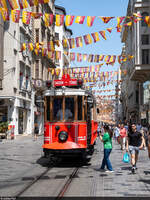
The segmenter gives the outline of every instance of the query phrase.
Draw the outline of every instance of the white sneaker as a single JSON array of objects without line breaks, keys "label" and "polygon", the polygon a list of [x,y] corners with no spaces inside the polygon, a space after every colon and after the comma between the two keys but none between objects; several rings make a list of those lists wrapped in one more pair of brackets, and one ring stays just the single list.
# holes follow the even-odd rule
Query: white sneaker
[{"label": "white sneaker", "polygon": [[104,171],[107,173],[114,173],[113,169],[112,171],[110,170],[109,170]]}]

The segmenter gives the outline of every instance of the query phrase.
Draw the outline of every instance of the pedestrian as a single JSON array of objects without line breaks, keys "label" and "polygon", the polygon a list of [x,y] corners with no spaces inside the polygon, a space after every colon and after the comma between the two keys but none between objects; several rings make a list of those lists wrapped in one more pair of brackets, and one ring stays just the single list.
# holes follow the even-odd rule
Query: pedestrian
[{"label": "pedestrian", "polygon": [[132,169],[132,173],[135,173],[135,170],[137,170],[137,165],[136,165],[138,160],[139,150],[142,149],[143,145],[143,137],[141,133],[136,130],[136,125],[134,124],[132,124],[131,127],[128,132],[127,139],[126,149],[127,153],[129,151],[131,155],[131,161]]},{"label": "pedestrian", "polygon": [[36,122],[34,125],[34,139],[37,140],[37,136],[39,132],[38,124]]},{"label": "pedestrian", "polygon": [[127,131],[125,127],[124,128],[124,124],[121,124],[120,129],[121,145],[121,150],[125,150],[126,139],[127,135]]},{"label": "pedestrian", "polygon": [[148,152],[148,156],[150,159],[150,133],[148,136],[148,147],[147,145]]},{"label": "pedestrian", "polygon": [[118,125],[116,125],[116,128],[115,126],[113,133],[114,131],[114,137],[115,141],[118,141],[118,137],[120,136],[120,131]]},{"label": "pedestrian", "polygon": [[139,121],[136,126],[137,131],[140,132],[142,127],[141,123]]},{"label": "pedestrian", "polygon": [[103,170],[101,171],[105,170],[105,166],[106,166],[108,170],[105,172],[114,172],[109,158],[110,154],[112,150],[112,138],[113,134],[111,130],[110,130],[108,125],[104,125],[104,133],[103,138],[101,134],[100,135],[100,139],[104,144],[104,155],[100,170]]}]

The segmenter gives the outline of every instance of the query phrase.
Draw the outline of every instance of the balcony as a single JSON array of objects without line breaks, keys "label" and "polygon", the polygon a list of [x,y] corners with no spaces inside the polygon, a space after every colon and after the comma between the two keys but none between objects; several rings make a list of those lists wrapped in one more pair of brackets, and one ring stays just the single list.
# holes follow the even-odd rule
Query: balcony
[{"label": "balcony", "polygon": [[131,81],[145,82],[145,81],[149,80],[150,74],[150,64],[146,64],[142,65],[135,65],[131,73],[130,78]]}]

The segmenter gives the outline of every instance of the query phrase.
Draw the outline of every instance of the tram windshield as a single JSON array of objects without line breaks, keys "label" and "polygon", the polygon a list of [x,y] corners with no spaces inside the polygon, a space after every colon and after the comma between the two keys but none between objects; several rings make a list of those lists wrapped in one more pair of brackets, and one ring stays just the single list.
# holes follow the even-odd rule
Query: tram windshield
[{"label": "tram windshield", "polygon": [[45,116],[47,121],[69,121],[84,120],[85,117],[84,112],[85,114],[84,104],[84,100],[83,102],[84,97],[82,96],[56,96],[54,97],[46,97],[46,103]]}]

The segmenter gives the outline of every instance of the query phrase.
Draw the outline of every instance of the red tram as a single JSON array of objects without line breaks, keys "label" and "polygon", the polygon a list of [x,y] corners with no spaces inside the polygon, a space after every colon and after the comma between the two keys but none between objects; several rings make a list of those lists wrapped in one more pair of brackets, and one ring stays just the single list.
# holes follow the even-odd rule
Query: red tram
[{"label": "red tram", "polygon": [[54,80],[52,87],[49,83],[48,88],[44,93],[44,106],[45,116],[44,129],[45,127],[44,134],[44,139],[43,150],[45,156],[53,156],[58,157],[70,155],[71,156],[75,155],[77,156],[81,155],[84,157],[89,154],[91,154],[94,150],[94,146],[97,136],[97,126],[96,115],[97,117],[96,101],[93,95],[90,91],[83,88],[82,80],[71,79],[69,75],[64,75],[61,80]]}]

